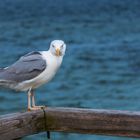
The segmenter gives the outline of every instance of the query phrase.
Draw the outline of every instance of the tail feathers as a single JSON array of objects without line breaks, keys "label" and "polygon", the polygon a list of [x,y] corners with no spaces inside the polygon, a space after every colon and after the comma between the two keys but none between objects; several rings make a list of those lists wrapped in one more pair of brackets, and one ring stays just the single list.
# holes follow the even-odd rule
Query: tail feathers
[{"label": "tail feathers", "polygon": [[7,69],[0,68],[0,87],[9,88],[14,89],[14,87],[15,87],[17,83],[13,81],[9,80],[8,81],[5,75],[5,70]]},{"label": "tail feathers", "polygon": [[12,81],[0,79],[0,86],[8,88],[13,88],[16,84],[17,83]]}]

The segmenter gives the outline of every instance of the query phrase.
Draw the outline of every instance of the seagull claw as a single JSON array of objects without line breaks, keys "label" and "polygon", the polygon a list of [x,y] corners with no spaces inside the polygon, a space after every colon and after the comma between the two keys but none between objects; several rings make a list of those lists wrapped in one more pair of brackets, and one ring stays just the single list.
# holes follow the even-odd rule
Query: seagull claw
[{"label": "seagull claw", "polygon": [[39,110],[43,108],[45,108],[45,106],[35,106],[28,108],[28,111],[32,111]]},{"label": "seagull claw", "polygon": [[45,106],[33,106],[33,108],[40,109],[45,108]]}]

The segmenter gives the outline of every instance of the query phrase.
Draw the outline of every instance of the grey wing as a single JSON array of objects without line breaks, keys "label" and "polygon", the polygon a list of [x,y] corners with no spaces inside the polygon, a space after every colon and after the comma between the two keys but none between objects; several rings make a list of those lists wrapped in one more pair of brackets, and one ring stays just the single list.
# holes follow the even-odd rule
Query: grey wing
[{"label": "grey wing", "polygon": [[39,52],[32,52],[20,58],[17,62],[10,66],[6,68],[1,71],[0,72],[0,80],[3,80],[15,82],[21,82],[27,80],[33,79],[34,78],[44,71],[47,65],[45,60],[44,60]]}]

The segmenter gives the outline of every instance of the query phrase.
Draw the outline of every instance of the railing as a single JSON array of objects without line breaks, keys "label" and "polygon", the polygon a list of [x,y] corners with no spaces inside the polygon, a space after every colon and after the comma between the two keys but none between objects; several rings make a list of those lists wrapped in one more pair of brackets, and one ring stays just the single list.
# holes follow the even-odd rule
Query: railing
[{"label": "railing", "polygon": [[15,139],[26,136],[46,131],[45,129],[52,131],[62,132],[75,133],[91,134],[108,135],[118,136],[135,137],[140,137],[140,112],[125,111],[105,110],[91,109],[69,108],[63,108],[59,107],[55,108],[49,108],[51,107],[43,109],[45,110],[46,118],[44,118],[44,114],[43,110],[33,111],[29,112],[13,113],[15,114],[4,115],[0,116],[0,139],[5,140],[11,139]]}]

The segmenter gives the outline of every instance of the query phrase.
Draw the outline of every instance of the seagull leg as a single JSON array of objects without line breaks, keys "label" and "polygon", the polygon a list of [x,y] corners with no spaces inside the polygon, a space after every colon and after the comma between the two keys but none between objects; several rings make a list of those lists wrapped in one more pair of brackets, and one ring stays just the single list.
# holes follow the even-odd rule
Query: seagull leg
[{"label": "seagull leg", "polygon": [[35,102],[33,98],[34,98],[32,89],[29,89],[28,92],[28,111],[36,110],[41,109],[41,108],[42,107],[38,108],[35,106],[31,106],[31,96],[32,98],[33,105],[35,105]]},{"label": "seagull leg", "polygon": [[31,91],[32,103],[32,108],[37,109],[35,110],[40,109],[43,107],[46,107],[44,106],[36,106],[35,103],[35,99],[33,90]]},{"label": "seagull leg", "polygon": [[31,107],[32,109],[31,104],[31,89],[29,89],[28,92],[28,111],[31,111]]},{"label": "seagull leg", "polygon": [[35,107],[35,99],[33,89],[32,92],[32,107]]}]

